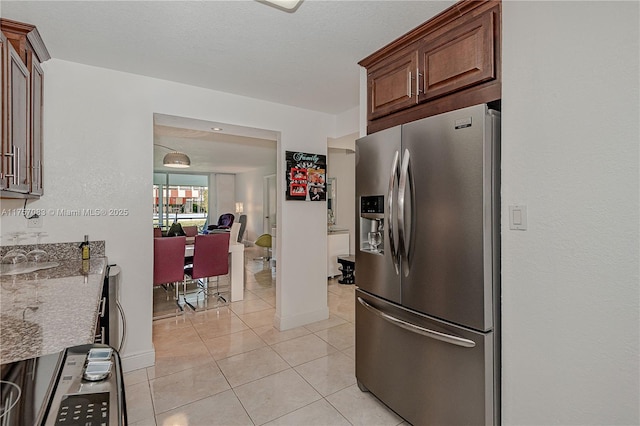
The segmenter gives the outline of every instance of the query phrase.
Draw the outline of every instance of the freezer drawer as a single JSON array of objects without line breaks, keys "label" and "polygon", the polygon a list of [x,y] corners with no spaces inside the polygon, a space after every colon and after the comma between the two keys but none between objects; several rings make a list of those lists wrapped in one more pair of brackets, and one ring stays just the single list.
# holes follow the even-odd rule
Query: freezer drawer
[{"label": "freezer drawer", "polygon": [[494,394],[499,382],[496,376],[498,358],[494,352],[494,332],[481,333],[465,329],[430,318],[361,291],[356,290],[356,376],[359,386],[368,390],[410,423],[416,425],[490,425],[498,423],[497,406],[498,396]]}]

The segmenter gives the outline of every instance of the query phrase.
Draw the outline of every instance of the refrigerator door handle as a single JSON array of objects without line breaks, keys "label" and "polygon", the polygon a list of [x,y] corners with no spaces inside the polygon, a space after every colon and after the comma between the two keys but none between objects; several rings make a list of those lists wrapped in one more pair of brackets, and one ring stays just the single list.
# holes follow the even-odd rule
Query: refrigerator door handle
[{"label": "refrigerator door handle", "polygon": [[356,298],[360,304],[377,316],[399,327],[418,334],[448,343],[467,348],[472,348],[476,345],[473,341],[456,336],[440,332],[415,325],[387,314],[377,309],[365,301],[360,297]]},{"label": "refrigerator door handle", "polygon": [[[413,190],[413,182],[411,182],[410,159],[410,153],[408,149],[405,149],[403,156],[398,189],[398,233],[400,242],[399,243],[399,255],[402,261],[402,268],[405,276],[409,275],[409,268],[410,246],[409,236],[407,232],[405,220],[405,197],[407,186],[407,181],[409,181],[410,194]],[[411,198],[409,203],[414,202]],[[411,225],[413,217],[411,218],[410,223]],[[412,210],[413,208],[410,203],[410,205]]]},{"label": "refrigerator door handle", "polygon": [[400,261],[399,260],[399,255],[394,237],[394,225],[393,221],[394,201],[393,193],[394,194],[395,183],[399,175],[399,152],[396,151],[393,159],[389,182],[388,194],[387,199],[388,204],[387,229],[390,248],[394,266],[395,268],[396,274],[399,274]]}]

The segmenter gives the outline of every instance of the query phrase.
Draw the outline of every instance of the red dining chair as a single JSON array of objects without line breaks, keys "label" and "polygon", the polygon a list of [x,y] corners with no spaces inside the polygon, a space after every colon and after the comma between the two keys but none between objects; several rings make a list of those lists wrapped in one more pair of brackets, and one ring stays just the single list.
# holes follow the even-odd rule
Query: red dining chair
[{"label": "red dining chair", "polygon": [[158,238],[162,237],[162,231],[160,227],[154,227],[154,238]]},{"label": "red dining chair", "polygon": [[208,279],[212,277],[216,277],[216,291],[215,295],[218,300],[226,301],[219,291],[219,276],[228,274],[229,270],[229,263],[228,259],[229,247],[229,233],[213,233],[215,234],[198,235],[195,237],[193,265],[186,266],[184,270],[185,274],[193,280],[197,282],[205,296],[205,304],[208,299]]},{"label": "red dining chair", "polygon": [[[183,226],[182,228],[187,238],[186,243],[189,244],[193,244],[194,242],[194,238],[198,233],[198,227],[195,225],[186,225],[188,226]],[[192,259],[187,262],[192,263]],[[185,262],[186,265],[188,263],[186,262]]]},{"label": "red dining chair", "polygon": [[173,237],[169,238],[154,238],[154,265],[153,286],[162,286],[166,289],[166,284],[171,284],[175,285],[176,291],[176,302],[182,311],[182,308],[179,303],[178,287],[179,283],[183,283],[183,290],[187,290],[184,279],[184,261],[186,237]]},{"label": "red dining chair", "polygon": [[187,237],[195,237],[198,233],[198,227],[195,225],[186,225],[188,226],[183,226],[183,230]]}]

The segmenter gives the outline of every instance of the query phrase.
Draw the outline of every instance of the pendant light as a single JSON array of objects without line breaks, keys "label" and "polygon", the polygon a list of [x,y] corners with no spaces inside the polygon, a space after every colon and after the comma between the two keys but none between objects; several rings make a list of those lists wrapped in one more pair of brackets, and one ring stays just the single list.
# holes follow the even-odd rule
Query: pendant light
[{"label": "pendant light", "polygon": [[179,152],[171,148],[158,144],[154,144],[154,145],[162,147],[171,151],[171,152],[165,155],[163,159],[163,165],[167,167],[176,168],[186,168],[190,167],[191,162],[189,157],[184,153]]}]

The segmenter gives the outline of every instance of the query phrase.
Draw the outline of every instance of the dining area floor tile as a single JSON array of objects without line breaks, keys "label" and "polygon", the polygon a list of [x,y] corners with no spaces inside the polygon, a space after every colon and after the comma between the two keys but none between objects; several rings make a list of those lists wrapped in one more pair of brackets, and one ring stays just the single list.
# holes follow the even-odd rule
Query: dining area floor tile
[{"label": "dining area floor tile", "polygon": [[125,373],[124,378],[129,425],[163,426],[256,425],[406,425],[404,421],[371,394],[358,390],[355,377],[355,285],[340,285],[336,278],[327,281],[328,319],[282,332],[274,327],[276,279],[272,263],[254,259],[264,254],[258,247],[247,247],[245,251],[245,299],[241,302],[227,303],[205,309],[178,309],[169,291],[159,288],[154,289],[154,305],[157,301],[168,315],[153,321],[153,341],[156,354],[155,366]]}]

